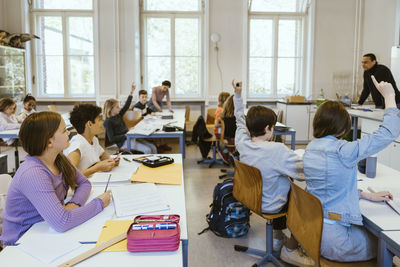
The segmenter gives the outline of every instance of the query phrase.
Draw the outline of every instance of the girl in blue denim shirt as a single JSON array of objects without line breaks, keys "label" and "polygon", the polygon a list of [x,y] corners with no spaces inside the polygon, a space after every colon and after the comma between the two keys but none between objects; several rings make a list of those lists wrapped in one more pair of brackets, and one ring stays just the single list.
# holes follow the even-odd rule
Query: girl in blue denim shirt
[{"label": "girl in blue denim shirt", "polygon": [[340,139],[347,134],[351,127],[350,116],[342,104],[330,101],[324,103],[317,110],[313,123],[313,134],[316,139],[309,143],[303,157],[304,170],[307,186],[307,190],[318,197],[322,203],[324,215],[324,221],[321,245],[321,255],[330,260],[346,262],[368,260],[377,256],[377,240],[363,227],[362,218],[359,206],[359,198],[377,202],[392,198],[391,194],[386,191],[376,193],[358,192],[357,187],[357,163],[361,160],[382,150],[398,137],[400,133],[400,113],[396,106],[394,89],[390,83],[383,82],[379,83],[371,76],[376,87],[385,99],[386,108],[383,122],[377,131],[351,143]]}]

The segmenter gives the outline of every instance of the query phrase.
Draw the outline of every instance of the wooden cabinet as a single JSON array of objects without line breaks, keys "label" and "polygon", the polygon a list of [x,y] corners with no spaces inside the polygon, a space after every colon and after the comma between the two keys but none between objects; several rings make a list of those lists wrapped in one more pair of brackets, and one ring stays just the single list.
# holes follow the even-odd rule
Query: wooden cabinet
[{"label": "wooden cabinet", "polygon": [[25,73],[25,50],[21,49],[4,46],[0,46],[0,97],[10,97],[15,99],[13,100],[20,100],[24,97],[26,92]]}]

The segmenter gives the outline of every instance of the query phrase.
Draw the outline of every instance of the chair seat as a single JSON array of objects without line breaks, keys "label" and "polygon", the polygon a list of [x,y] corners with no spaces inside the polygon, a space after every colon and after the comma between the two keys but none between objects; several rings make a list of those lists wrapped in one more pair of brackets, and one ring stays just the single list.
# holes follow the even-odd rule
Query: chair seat
[{"label": "chair seat", "polygon": [[375,267],[377,266],[377,262],[376,259],[368,261],[356,262],[337,262],[331,261],[321,257],[320,260],[320,266],[323,267]]},{"label": "chair seat", "polygon": [[284,213],[272,214],[266,214],[264,213],[260,215],[265,219],[270,220],[271,220],[281,217],[286,216],[287,214],[287,212],[282,212]]},{"label": "chair seat", "polygon": [[215,142],[220,140],[216,138],[214,134],[212,137],[205,139],[204,139],[201,141],[208,142]]}]

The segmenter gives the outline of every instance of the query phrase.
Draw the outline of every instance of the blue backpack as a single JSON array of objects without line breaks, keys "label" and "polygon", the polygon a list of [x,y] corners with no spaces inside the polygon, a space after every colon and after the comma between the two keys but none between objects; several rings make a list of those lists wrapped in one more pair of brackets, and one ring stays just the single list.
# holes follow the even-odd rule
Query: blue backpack
[{"label": "blue backpack", "polygon": [[210,206],[211,208],[210,213],[206,215],[206,220],[209,226],[199,233],[199,235],[208,230],[210,230],[218,236],[223,237],[238,237],[246,235],[250,227],[249,220],[250,214],[250,210],[234,198],[232,193],[233,189],[233,179],[225,179],[222,183],[218,183],[214,189],[213,196],[213,201]]}]

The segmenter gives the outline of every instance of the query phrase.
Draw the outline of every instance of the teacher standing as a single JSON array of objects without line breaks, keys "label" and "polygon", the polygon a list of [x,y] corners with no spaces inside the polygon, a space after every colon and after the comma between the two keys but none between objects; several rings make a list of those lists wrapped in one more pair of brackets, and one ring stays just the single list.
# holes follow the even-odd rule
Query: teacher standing
[{"label": "teacher standing", "polygon": [[371,78],[371,74],[375,77],[378,82],[385,81],[389,83],[393,86],[395,93],[395,98],[398,109],[400,106],[400,93],[396,85],[396,83],[391,72],[389,68],[384,65],[378,64],[377,60],[375,55],[371,53],[364,55],[361,63],[364,70],[364,74],[363,77],[364,79],[362,92],[358,102],[359,105],[362,105],[368,97],[370,93],[377,109],[378,108],[385,108],[385,103],[383,98],[374,85]]}]

